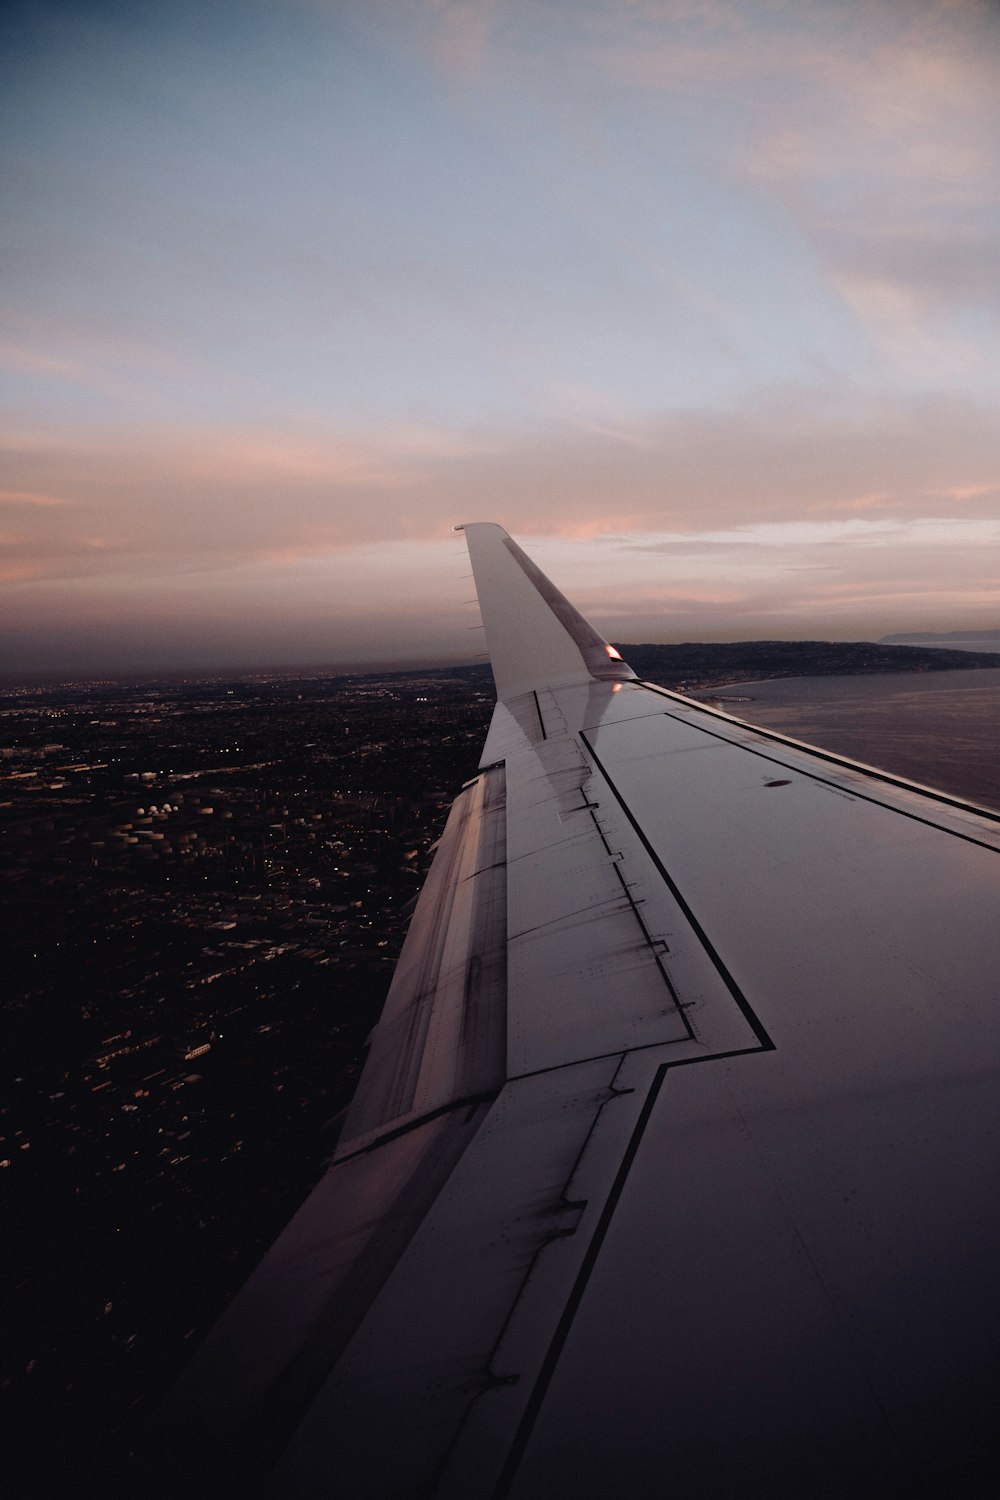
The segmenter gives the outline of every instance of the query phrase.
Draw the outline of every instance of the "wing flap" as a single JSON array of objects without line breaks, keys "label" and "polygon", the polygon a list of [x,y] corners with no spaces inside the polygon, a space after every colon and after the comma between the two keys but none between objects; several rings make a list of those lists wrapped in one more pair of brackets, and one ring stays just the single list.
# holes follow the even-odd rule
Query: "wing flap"
[{"label": "wing flap", "polygon": [[[503,1465],[560,1316],[566,1289],[579,1273],[640,1112],[644,1094],[615,1088],[620,1058],[589,1062],[508,1084],[448,1182],[296,1434],[274,1476],[273,1494],[302,1497],[327,1496],[333,1471],[341,1491],[358,1499],[393,1495],[490,1493]],[[472,1490],[463,1488],[467,1471],[475,1474]],[[462,1439],[470,1423],[471,1449]]]},{"label": "wing flap", "polygon": [[506,836],[504,771],[497,769],[484,773],[456,799],[409,929],[381,1017],[372,1035],[368,1060],[341,1134],[339,1150],[353,1149],[381,1133],[460,1101],[496,1091],[506,1076]]}]

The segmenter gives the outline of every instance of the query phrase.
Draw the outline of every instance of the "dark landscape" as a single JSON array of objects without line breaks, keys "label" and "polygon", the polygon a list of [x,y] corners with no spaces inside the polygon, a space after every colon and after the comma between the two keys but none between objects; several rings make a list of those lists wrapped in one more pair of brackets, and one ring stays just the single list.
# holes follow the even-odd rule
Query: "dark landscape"
[{"label": "dark landscape", "polygon": [[1000,658],[985,648],[978,652],[862,641],[854,642],[764,641],[725,643],[638,644],[620,647],[627,660],[639,676],[684,691],[722,683],[803,676],[809,677],[965,670],[998,666]]},{"label": "dark landscape", "polygon": [[[272,675],[156,684],[84,683],[7,690],[0,695],[0,797],[6,854],[1,878],[7,926],[0,1179],[5,1187],[3,1388],[25,1468],[16,1493],[54,1494],[64,1475],[103,1471],[109,1484],[154,1402],[320,1175],[362,1064],[364,1039],[378,1015],[413,902],[456,789],[474,772],[494,701],[489,669],[482,666],[345,678]],[[996,655],[859,644],[765,643],[621,648],[642,677],[690,692],[755,678],[996,668]]]}]

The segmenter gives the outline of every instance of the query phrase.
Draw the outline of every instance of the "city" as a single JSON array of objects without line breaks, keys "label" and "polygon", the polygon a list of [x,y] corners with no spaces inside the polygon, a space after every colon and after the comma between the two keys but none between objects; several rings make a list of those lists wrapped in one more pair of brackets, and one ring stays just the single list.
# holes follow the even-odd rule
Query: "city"
[{"label": "city", "polygon": [[95,1464],[125,1447],[150,1406],[319,1176],[333,1143],[332,1123],[353,1092],[365,1038],[380,1010],[413,901],[455,789],[475,770],[494,696],[487,668],[354,680],[262,678],[134,687],[99,683],[6,692],[1,798],[7,850],[3,879],[7,913],[3,1106],[0,1159],[7,1210],[3,1285],[10,1302],[3,1380],[38,1488],[46,1464]]}]

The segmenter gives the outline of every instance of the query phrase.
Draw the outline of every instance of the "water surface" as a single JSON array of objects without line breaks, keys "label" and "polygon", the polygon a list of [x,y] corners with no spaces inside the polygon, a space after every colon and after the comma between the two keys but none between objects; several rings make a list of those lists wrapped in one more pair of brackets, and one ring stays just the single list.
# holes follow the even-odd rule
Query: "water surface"
[{"label": "water surface", "polygon": [[1000,666],[993,668],[946,672],[788,678],[736,685],[697,696],[750,723],[760,725],[1000,811]]}]

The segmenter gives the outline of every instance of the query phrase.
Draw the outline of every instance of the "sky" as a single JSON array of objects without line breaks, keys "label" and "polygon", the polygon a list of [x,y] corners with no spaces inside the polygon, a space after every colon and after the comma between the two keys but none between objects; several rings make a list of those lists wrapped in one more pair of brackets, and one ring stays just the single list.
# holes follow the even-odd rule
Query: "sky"
[{"label": "sky", "polygon": [[168,668],[459,661],[484,649],[464,545],[451,527],[466,520],[500,521],[606,635],[618,641],[877,637],[889,631],[1000,628],[1000,5],[994,0],[64,0],[8,0],[0,24],[0,123],[4,144],[0,270],[0,669],[84,674]]}]

